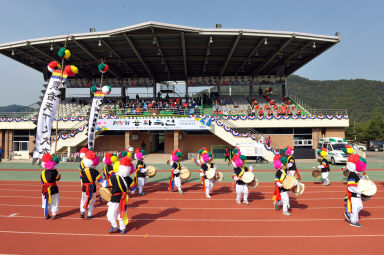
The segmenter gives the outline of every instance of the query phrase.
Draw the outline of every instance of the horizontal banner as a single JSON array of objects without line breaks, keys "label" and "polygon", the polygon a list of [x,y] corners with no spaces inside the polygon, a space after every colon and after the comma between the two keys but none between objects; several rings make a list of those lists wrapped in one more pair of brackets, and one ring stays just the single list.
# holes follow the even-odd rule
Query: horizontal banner
[{"label": "horizontal banner", "polygon": [[97,130],[209,130],[210,128],[206,121],[200,121],[193,118],[187,118],[130,118],[108,119],[99,119],[97,122]]}]

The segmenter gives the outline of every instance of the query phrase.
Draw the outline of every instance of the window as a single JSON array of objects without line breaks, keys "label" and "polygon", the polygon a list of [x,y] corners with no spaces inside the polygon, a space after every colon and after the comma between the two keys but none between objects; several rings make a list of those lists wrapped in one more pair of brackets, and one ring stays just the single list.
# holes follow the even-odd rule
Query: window
[{"label": "window", "polygon": [[23,141],[14,141],[13,144],[13,151],[29,151],[29,142]]},{"label": "window", "polygon": [[28,151],[29,149],[29,142],[30,130],[14,130],[13,147],[13,151]]}]

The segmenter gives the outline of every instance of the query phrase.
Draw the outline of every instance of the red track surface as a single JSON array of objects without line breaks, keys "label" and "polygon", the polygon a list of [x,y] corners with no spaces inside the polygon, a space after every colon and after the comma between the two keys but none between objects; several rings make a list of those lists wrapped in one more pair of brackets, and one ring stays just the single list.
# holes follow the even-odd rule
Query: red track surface
[{"label": "red track surface", "polygon": [[66,182],[59,183],[60,197],[60,213],[63,217],[57,220],[44,220],[41,205],[41,185],[37,182],[26,182],[0,181],[0,253],[15,254],[41,254],[48,250],[56,254],[75,254],[88,253],[101,254],[121,252],[135,254],[265,254],[381,254],[380,243],[384,241],[384,200],[383,183],[378,183],[378,192],[373,199],[364,203],[365,209],[360,213],[362,228],[353,228],[343,220],[345,185],[341,183],[334,183],[327,187],[307,182],[305,194],[298,199],[291,197],[292,216],[288,217],[273,209],[271,198],[273,189],[273,183],[263,183],[251,192],[249,198],[251,205],[236,205],[235,200],[235,193],[230,183],[215,184],[212,199],[206,199],[198,183],[183,184],[184,195],[168,192],[166,183],[148,184],[144,189],[147,194],[142,197],[134,195],[130,197],[128,213],[130,220],[128,227],[128,233],[124,235],[107,233],[110,226],[106,218],[107,205],[96,202],[95,218],[91,220],[79,219],[80,183]]}]

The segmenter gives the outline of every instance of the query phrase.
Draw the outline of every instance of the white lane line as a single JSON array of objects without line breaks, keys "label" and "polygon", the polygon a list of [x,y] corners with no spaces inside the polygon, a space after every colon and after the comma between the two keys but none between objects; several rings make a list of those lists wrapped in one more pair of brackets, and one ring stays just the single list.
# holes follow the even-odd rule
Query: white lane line
[{"label": "white lane line", "polygon": [[[291,219],[293,218],[287,219],[208,219],[200,218],[196,219],[186,218],[179,218],[181,219],[175,218],[129,218],[130,221],[178,221],[201,222],[257,222],[304,222],[327,221],[345,221],[345,219],[341,217],[342,218],[331,218],[327,219],[323,218],[301,219]],[[44,217],[32,216],[23,216],[15,216],[12,218],[18,218],[37,219],[41,220]],[[59,220],[79,220],[84,221],[84,219],[76,217],[63,217]],[[371,220],[369,221],[376,220],[384,220],[384,218],[363,218],[359,221]],[[101,217],[92,219],[96,220],[101,220],[105,221],[105,217]],[[4,215],[0,215],[0,218],[10,217],[5,215]]]},{"label": "white lane line", "polygon": [[[152,198],[148,195],[148,200],[153,201],[205,201],[209,202],[220,201],[232,201],[235,199],[211,198],[213,199],[199,198]],[[290,197],[291,200],[304,201],[302,200],[309,201],[331,200],[340,200],[340,201],[344,199],[343,196],[339,196],[341,197],[329,198],[330,197],[324,198],[302,198],[292,199],[295,197]],[[41,196],[0,196],[0,198],[20,198],[33,199],[37,199],[41,200]],[[252,196],[249,196],[249,200],[256,201],[268,201],[268,203],[271,199],[269,197],[260,199],[258,198],[252,198]],[[77,200],[81,199],[80,198],[80,194],[79,197],[65,197],[61,196],[60,199]],[[131,197],[129,198],[136,201],[140,201],[143,200],[143,197],[137,198],[139,197]],[[384,200],[384,198],[381,198],[375,197],[370,200]]]},{"label": "white lane line", "polygon": [[14,217],[18,215],[18,213],[14,213],[12,214],[11,214],[5,217]]},{"label": "white lane line", "polygon": [[[305,191],[305,194],[332,193],[341,193],[346,192],[346,189],[342,189],[340,190],[336,190],[330,191],[326,190],[316,191]],[[18,192],[29,193],[41,193],[41,190],[22,190],[4,189],[0,189],[0,191]],[[248,193],[252,193],[272,194],[275,192],[271,191],[264,191],[256,189],[253,192],[253,190]],[[149,192],[151,192],[147,194],[150,195],[154,193],[164,193],[168,194],[171,192],[167,191],[153,191],[149,188],[150,189],[146,189],[143,191]],[[228,192],[218,192],[212,191],[211,195],[212,194],[235,194],[235,190],[232,190]],[[64,190],[64,191],[61,190],[58,192],[63,193],[81,193],[81,189],[79,187],[79,190],[71,191]],[[200,194],[205,194],[202,190],[201,192],[195,191],[186,191],[186,195],[187,193]],[[384,191],[377,191],[376,195],[377,194],[384,193]]]},{"label": "white lane line", "polygon": [[[312,182],[304,182],[302,183],[306,184],[306,188],[318,188],[325,189],[338,188],[342,187],[346,188],[346,184],[343,184],[346,182],[341,182],[338,184],[336,186],[334,181],[331,186],[328,186],[324,187],[320,185],[310,185],[307,183],[314,183]],[[168,184],[164,183],[159,184],[157,183],[149,183],[148,182],[147,187],[168,187]],[[80,182],[77,184],[65,184],[65,182],[59,182],[58,186],[69,187],[80,187]],[[258,188],[273,188],[276,186],[272,184],[272,182],[268,183],[268,185],[259,184]],[[232,182],[227,182],[229,183],[225,183],[218,185],[217,184],[214,186],[221,187],[232,187]],[[20,183],[1,183],[1,181],[0,180],[1,186],[11,186],[20,185]],[[23,186],[28,187],[41,187],[41,184],[23,184]],[[183,184],[187,186],[184,187],[190,187],[201,183],[199,182],[194,182],[191,184]],[[375,182],[377,184],[382,182]],[[264,184],[266,184],[265,181]]]},{"label": "white lane line", "polygon": [[[275,211],[275,209],[271,207],[263,208],[250,207],[246,206],[237,208],[204,208],[198,207],[194,208],[188,207],[183,207],[169,206],[171,207],[157,206],[148,207],[142,206],[135,207],[127,206],[129,207],[127,208],[140,210],[141,209],[154,209],[159,210],[169,209],[190,210],[271,210]],[[314,209],[312,210],[333,209],[345,209],[345,206],[323,207],[311,207],[301,208],[293,206],[291,206],[292,209],[299,210],[308,210]],[[40,205],[13,204],[0,204],[0,208],[1,206],[16,207],[37,207],[41,208],[41,203]],[[384,209],[384,206],[365,206],[364,209]],[[60,207],[69,208],[78,208],[78,205],[69,205],[71,206],[60,205]]]},{"label": "white lane line", "polygon": [[135,237],[142,238],[146,237],[149,238],[198,238],[227,239],[231,238],[238,239],[245,239],[264,238],[279,239],[283,238],[285,239],[308,238],[343,238],[364,237],[368,238],[373,237],[384,237],[384,234],[372,234],[350,235],[296,235],[298,236],[290,235],[285,235],[281,236],[273,235],[269,236],[265,235],[251,235],[247,236],[231,235],[212,236],[206,235],[207,236],[197,235],[158,235],[144,234],[140,235],[128,234],[123,235],[103,234],[79,233],[75,233],[41,232],[35,232],[4,230],[0,230],[0,233],[13,234],[19,234],[23,235],[27,234],[34,235],[39,235],[78,236],[87,237],[85,238],[94,237],[100,237],[123,238]]}]

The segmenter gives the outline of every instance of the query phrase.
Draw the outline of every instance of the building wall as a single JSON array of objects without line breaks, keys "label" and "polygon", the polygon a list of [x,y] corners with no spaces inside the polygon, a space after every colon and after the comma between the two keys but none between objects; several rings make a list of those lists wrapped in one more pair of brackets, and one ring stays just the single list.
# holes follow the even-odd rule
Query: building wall
[{"label": "building wall", "polygon": [[339,128],[329,127],[327,128],[313,128],[312,131],[313,149],[317,149],[318,143],[319,140],[324,137],[338,137],[345,138],[345,128],[341,127]]},{"label": "building wall", "polygon": [[345,138],[345,128],[330,127],[326,128],[325,138],[326,137],[338,137]]},{"label": "building wall", "polygon": [[165,136],[164,149],[164,153],[170,154],[171,153],[172,153],[174,146],[174,132],[172,131],[168,131],[167,133],[166,131],[164,138]]},{"label": "building wall", "polygon": [[211,151],[212,150],[211,146],[214,145],[221,145],[228,146],[232,146],[218,137],[212,134],[196,135],[187,135],[183,132],[181,132],[181,139],[179,139],[179,147],[181,151],[185,154],[190,153],[197,153],[200,148],[204,146],[205,147],[209,150]]},{"label": "building wall", "polygon": [[95,145],[95,151],[106,152],[111,152],[122,151],[125,147],[124,140],[124,136],[99,136],[96,138]]},{"label": "building wall", "polygon": [[322,137],[322,129],[320,128],[313,128],[312,131],[312,140],[313,144],[312,148],[315,149],[317,149],[318,143],[319,141]]},{"label": "building wall", "polygon": [[[293,134],[285,134],[273,135],[265,134],[265,139],[270,136],[271,138],[272,146],[274,149],[282,149],[288,146],[294,146]],[[276,148],[275,147],[276,145]]]}]

